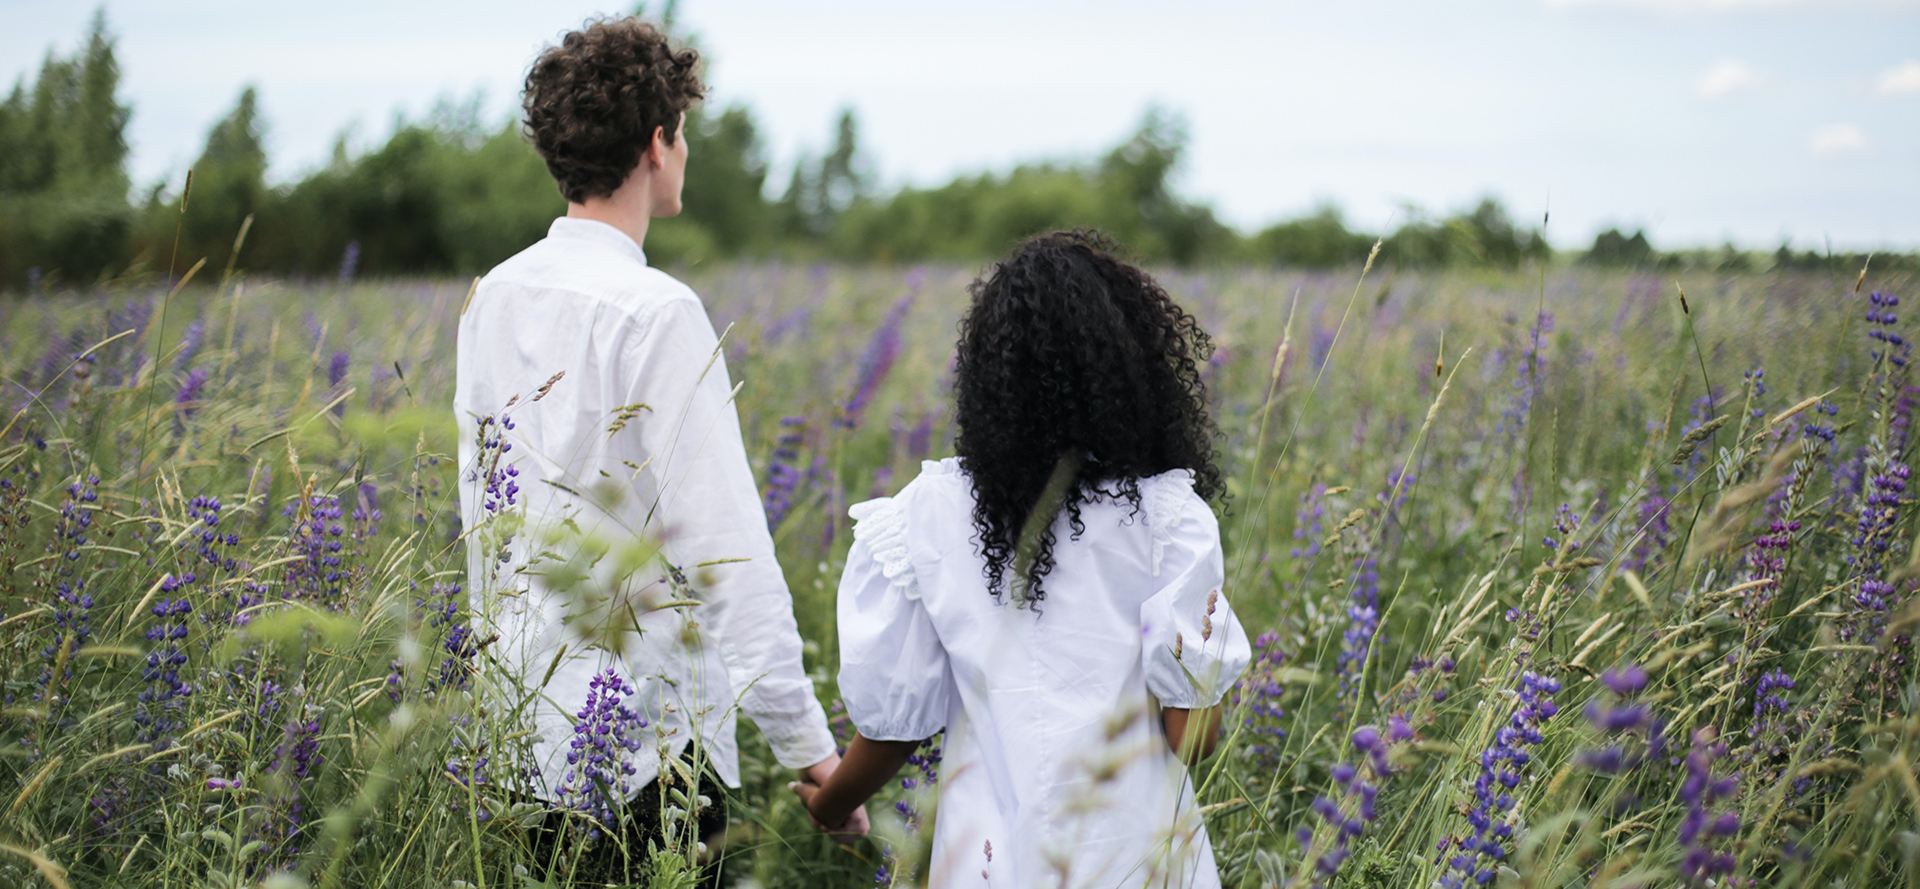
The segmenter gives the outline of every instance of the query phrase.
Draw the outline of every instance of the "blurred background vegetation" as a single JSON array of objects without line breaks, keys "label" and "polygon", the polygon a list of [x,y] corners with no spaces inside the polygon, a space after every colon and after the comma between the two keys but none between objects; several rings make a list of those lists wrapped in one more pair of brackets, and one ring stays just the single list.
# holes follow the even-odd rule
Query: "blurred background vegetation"
[{"label": "blurred background vegetation", "polygon": [[[178,180],[143,185],[137,195],[126,171],[129,107],[121,102],[113,37],[100,14],[80,50],[65,59],[50,52],[34,80],[18,82],[0,108],[0,290],[35,292],[125,276],[179,274],[197,260],[297,278],[479,274],[539,238],[565,205],[515,120],[488,121],[477,102],[444,101],[421,118],[400,120],[384,144],[355,151],[341,135],[329,163],[288,182],[271,183],[256,92],[247,87],[208,135],[187,188]],[[690,154],[684,213],[651,231],[647,246],[654,263],[671,267],[733,257],[819,258],[861,262],[982,261],[1034,231],[1080,226],[1104,228],[1148,261],[1180,265],[1231,264],[1332,268],[1359,264],[1383,234],[1381,261],[1403,267],[1487,266],[1507,269],[1554,255],[1539,228],[1516,219],[1493,197],[1442,216],[1409,207],[1393,232],[1353,231],[1333,205],[1245,236],[1220,222],[1210,207],[1181,197],[1172,187],[1189,140],[1182,120],[1166,109],[1148,108],[1133,135],[1100,157],[963,176],[938,187],[879,190],[852,111],[841,112],[824,150],[802,158],[783,187],[770,181],[765,148],[751,110],[696,106],[686,125]],[[1757,270],[1771,267],[1857,269],[1865,257],[1779,250],[1769,255],[1734,248],[1660,252],[1639,232],[1607,231],[1573,259],[1595,265]],[[1920,267],[1913,256],[1876,257],[1881,267]],[[236,257],[236,239],[249,216],[253,221]]]}]

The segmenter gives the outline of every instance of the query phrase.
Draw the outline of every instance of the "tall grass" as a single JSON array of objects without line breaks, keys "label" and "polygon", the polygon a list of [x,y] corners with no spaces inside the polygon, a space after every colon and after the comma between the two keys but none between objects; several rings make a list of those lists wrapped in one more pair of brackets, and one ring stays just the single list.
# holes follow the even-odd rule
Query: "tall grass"
[{"label": "tall grass", "polygon": [[[1908,278],[1701,274],[1680,279],[1555,269],[1522,273],[1288,275],[1257,271],[1167,272],[1162,282],[1218,339],[1210,375],[1231,479],[1224,520],[1233,606],[1258,639],[1256,665],[1234,691],[1226,743],[1194,772],[1228,886],[1920,886],[1913,624],[1919,619],[1908,468],[1915,389],[1894,295],[1914,294]],[[452,333],[468,288],[461,282],[395,282],[347,287],[237,280],[215,287],[72,294],[4,305],[0,324],[0,660],[6,707],[0,718],[0,885],[527,886],[538,871],[565,885],[569,847],[537,861],[525,828],[547,816],[523,791],[525,730],[489,684],[488,640],[473,638],[453,461]],[[833,703],[835,580],[847,546],[846,504],[896,490],[950,443],[944,383],[968,272],[733,264],[687,271],[722,329],[743,423],[823,700]],[[743,776],[727,841],[709,853],[758,886],[841,886],[925,879],[912,851],[930,828],[934,750],[897,797],[874,804],[882,839],[840,846],[810,830],[764,745],[742,724]],[[644,877],[656,886],[686,881],[691,831]],[[695,800],[661,803],[684,822]]]}]

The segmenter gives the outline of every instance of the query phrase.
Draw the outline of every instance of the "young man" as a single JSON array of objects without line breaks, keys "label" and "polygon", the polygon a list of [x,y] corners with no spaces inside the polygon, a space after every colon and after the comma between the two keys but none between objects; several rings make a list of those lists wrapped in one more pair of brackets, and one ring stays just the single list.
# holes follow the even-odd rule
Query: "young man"
[{"label": "young man", "polygon": [[[681,129],[686,109],[703,94],[694,50],[674,48],[652,25],[624,18],[590,23],[539,55],[525,80],[525,128],[567,200],[566,217],[554,220],[547,237],[493,269],[478,285],[460,320],[455,408],[462,425],[462,506],[468,529],[470,582],[484,632],[500,634],[489,653],[517,685],[537,730],[534,752],[545,800],[584,809],[602,785],[626,783],[633,817],[657,837],[662,784],[689,792],[685,778],[707,766],[728,786],[739,786],[733,714],[736,702],[765,734],[777,760],[810,782],[824,782],[838,762],[833,739],[802,663],[802,644],[749,467],[716,334],[699,298],[681,282],[647,265],[643,247],[650,219],[678,214],[688,148]],[[576,740],[574,718],[588,702],[591,681],[609,672],[632,693],[616,694],[638,719],[621,719],[636,771],[595,780]],[[655,564],[625,578],[607,567],[642,538],[662,541],[666,570]],[[556,567],[587,538],[616,547],[615,554],[571,573]],[[700,818],[703,836],[725,823],[717,788]],[[515,534],[488,530],[489,515],[525,511]],[[688,593],[659,582],[663,573],[684,577],[699,604],[666,604]],[[598,608],[582,605],[587,587],[601,595]]]}]

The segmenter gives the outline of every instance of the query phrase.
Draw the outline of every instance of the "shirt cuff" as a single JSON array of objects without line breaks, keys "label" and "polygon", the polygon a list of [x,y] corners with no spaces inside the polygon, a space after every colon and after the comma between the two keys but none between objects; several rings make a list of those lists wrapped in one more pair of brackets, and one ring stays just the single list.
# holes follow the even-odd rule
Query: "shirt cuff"
[{"label": "shirt cuff", "polygon": [[776,726],[771,719],[766,723],[756,722],[774,754],[776,761],[784,768],[801,770],[819,763],[836,754],[837,744],[827,725],[824,712],[816,706],[811,713],[799,720]]}]

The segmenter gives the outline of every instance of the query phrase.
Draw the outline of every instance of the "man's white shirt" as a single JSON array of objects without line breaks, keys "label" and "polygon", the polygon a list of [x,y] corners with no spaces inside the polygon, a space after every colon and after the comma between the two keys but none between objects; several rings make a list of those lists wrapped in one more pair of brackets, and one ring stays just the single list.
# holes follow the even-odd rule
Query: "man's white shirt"
[{"label": "man's white shirt", "polygon": [[[482,635],[499,634],[486,652],[531,699],[535,755],[549,794],[557,793],[568,768],[566,756],[591,677],[611,666],[638,691],[625,702],[649,721],[631,782],[636,788],[657,774],[659,753],[676,754],[697,733],[722,780],[739,785],[733,714],[744,711],[763,732],[781,766],[800,769],[829,757],[836,747],[804,667],[793,609],[746,458],[729,378],[705,307],[689,287],[648,265],[639,245],[612,225],[559,217],[545,238],[498,266],[480,281],[459,322],[455,410],[460,424],[461,506],[468,537],[470,593]],[[620,620],[636,617],[639,632],[624,634],[621,653],[586,645],[572,625],[583,619],[545,576],[556,548],[575,546],[580,535],[628,548],[640,540],[664,541],[663,556],[692,580],[700,605],[657,607],[673,599],[658,566],[625,581],[617,597]],[[508,511],[524,510],[526,523],[502,553],[478,527],[487,520],[479,422],[490,416],[508,449],[498,458],[501,473],[511,464],[518,490]],[[588,572],[601,583],[620,581],[606,573],[616,554]],[[564,525],[565,544],[547,544]]]}]

